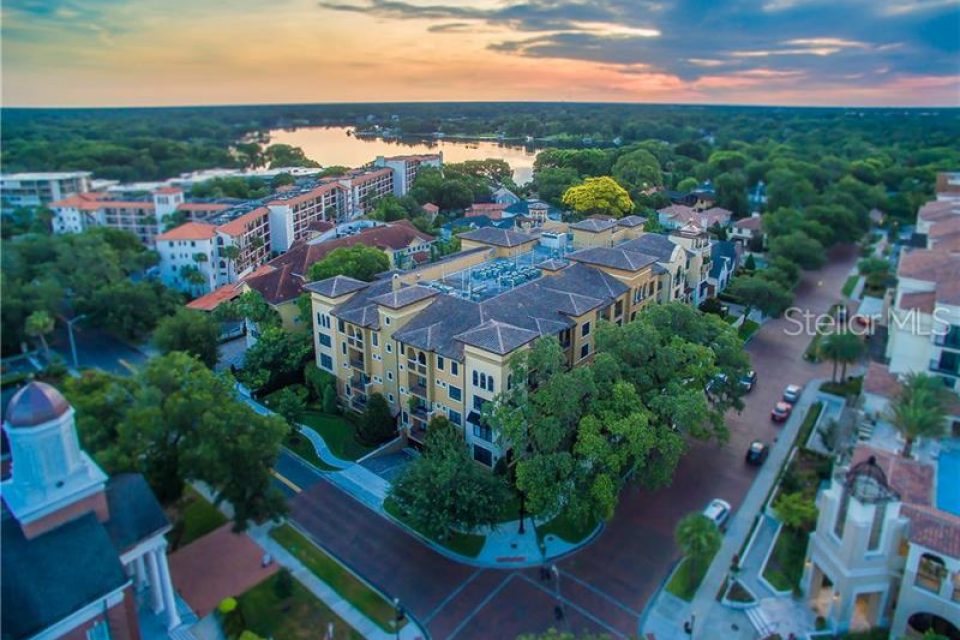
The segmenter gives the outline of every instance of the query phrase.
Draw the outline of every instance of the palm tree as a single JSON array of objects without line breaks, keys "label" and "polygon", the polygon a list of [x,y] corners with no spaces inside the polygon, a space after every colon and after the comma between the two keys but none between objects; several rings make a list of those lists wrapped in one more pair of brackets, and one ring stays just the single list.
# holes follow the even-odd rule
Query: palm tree
[{"label": "palm tree", "polygon": [[942,381],[937,377],[922,373],[910,373],[905,376],[901,389],[888,410],[887,418],[904,438],[905,442],[902,452],[903,457],[910,457],[914,441],[918,438],[934,438],[942,436],[946,430],[948,393]]},{"label": "palm tree", "polygon": [[54,320],[47,311],[39,310],[30,314],[26,319],[24,332],[29,336],[38,338],[42,345],[47,361],[50,361],[50,352],[48,344],[45,337],[54,330]]},{"label": "palm tree", "polygon": [[832,333],[824,337],[819,346],[819,354],[821,358],[833,361],[833,368],[832,381],[836,383],[838,364],[842,365],[841,380],[846,380],[847,365],[857,362],[862,356],[865,349],[863,341],[855,334],[845,332],[841,333]]},{"label": "palm tree", "polygon": [[686,557],[691,569],[688,575],[693,579],[700,574],[700,564],[712,558],[720,548],[722,541],[722,536],[716,525],[709,519],[701,513],[692,513],[684,517],[678,524],[675,531],[675,538],[678,545]]},{"label": "palm tree", "polygon": [[239,257],[240,251],[236,245],[225,245],[220,250],[220,255],[227,261],[228,281],[230,278],[229,274],[232,270],[234,261]]}]

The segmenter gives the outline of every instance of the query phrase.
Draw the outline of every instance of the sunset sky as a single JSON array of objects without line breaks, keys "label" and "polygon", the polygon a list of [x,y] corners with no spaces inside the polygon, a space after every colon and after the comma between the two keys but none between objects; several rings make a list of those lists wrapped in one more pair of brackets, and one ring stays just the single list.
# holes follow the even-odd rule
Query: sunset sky
[{"label": "sunset sky", "polygon": [[960,105],[960,4],[955,0],[548,0],[525,2],[488,0],[4,0],[2,11],[2,97],[4,106],[79,106],[467,100],[524,100],[829,105]]}]

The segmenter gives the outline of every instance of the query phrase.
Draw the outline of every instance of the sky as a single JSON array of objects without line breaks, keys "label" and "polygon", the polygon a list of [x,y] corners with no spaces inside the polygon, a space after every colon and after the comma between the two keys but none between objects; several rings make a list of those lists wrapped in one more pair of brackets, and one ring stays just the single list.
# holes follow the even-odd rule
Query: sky
[{"label": "sky", "polygon": [[2,7],[2,98],[4,106],[109,106],[335,102],[524,100],[866,106],[960,106],[960,0],[459,0],[4,0]]}]

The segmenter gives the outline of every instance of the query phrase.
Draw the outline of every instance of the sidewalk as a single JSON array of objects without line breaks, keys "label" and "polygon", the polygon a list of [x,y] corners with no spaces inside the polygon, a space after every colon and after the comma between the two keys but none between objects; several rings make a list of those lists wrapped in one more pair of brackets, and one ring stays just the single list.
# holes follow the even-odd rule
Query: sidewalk
[{"label": "sidewalk", "polygon": [[743,612],[728,609],[717,603],[716,596],[729,572],[734,556],[738,553],[750,534],[754,520],[764,507],[764,503],[794,445],[800,427],[810,407],[818,398],[821,379],[812,379],[805,387],[800,399],[777,440],[773,445],[767,461],[759,471],[757,476],[736,513],[729,523],[722,544],[691,603],[682,602],[684,606],[676,606],[676,598],[661,589],[645,610],[640,622],[640,635],[650,634],[657,640],[688,638],[683,630],[684,622],[696,617],[692,638],[713,638],[717,629],[732,630],[731,623],[741,629],[750,626]]},{"label": "sidewalk", "polygon": [[[299,580],[305,587],[365,638],[372,640],[391,640],[398,637],[395,633],[385,631],[319,578],[281,545],[268,535],[268,531],[274,525],[269,524],[249,528],[248,535],[279,564],[289,569],[293,576]],[[418,640],[429,637],[408,614],[406,623],[399,635],[400,640]]]}]

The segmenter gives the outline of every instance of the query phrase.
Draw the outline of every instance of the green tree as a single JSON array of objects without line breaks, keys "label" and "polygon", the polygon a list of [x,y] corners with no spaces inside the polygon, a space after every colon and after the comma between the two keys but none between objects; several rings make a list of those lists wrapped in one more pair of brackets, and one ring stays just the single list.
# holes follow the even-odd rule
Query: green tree
[{"label": "green tree", "polygon": [[357,439],[361,442],[368,445],[378,445],[396,435],[397,431],[396,421],[388,403],[382,394],[376,392],[368,395],[366,407],[357,424]]},{"label": "green tree", "polygon": [[836,381],[838,365],[842,365],[841,380],[845,380],[847,366],[856,362],[862,357],[865,351],[865,345],[862,339],[854,333],[835,331],[823,337],[818,348],[821,358],[831,361],[833,365],[832,381]]},{"label": "green tree", "polygon": [[811,531],[817,519],[818,511],[813,500],[807,497],[801,492],[781,493],[773,505],[777,516],[786,527],[799,531],[807,532]]},{"label": "green tree", "polygon": [[277,326],[268,326],[261,329],[255,344],[248,348],[244,355],[243,367],[237,373],[238,379],[250,388],[264,394],[294,382],[299,382],[305,364],[313,355],[312,337],[309,332],[288,332]]},{"label": "green tree", "polygon": [[746,259],[744,261],[743,266],[744,270],[752,272],[756,271],[757,266],[755,258],[752,253],[747,255]]},{"label": "green tree", "polygon": [[881,258],[871,257],[859,261],[858,266],[858,272],[865,277],[866,283],[873,288],[881,288],[885,287],[889,284],[891,276],[891,266],[888,260]]},{"label": "green tree", "polygon": [[618,183],[631,192],[638,192],[654,187],[662,186],[663,180],[660,163],[655,156],[644,148],[623,154],[617,159],[612,168],[612,175]]},{"label": "green tree", "polygon": [[714,556],[722,544],[722,536],[716,525],[708,518],[700,513],[691,513],[680,520],[675,529],[675,539],[691,568],[688,574],[692,578],[701,575],[700,568]]},{"label": "green tree", "polygon": [[632,212],[633,208],[633,203],[628,192],[611,178],[605,177],[588,178],[581,184],[570,187],[564,194],[562,200],[563,204],[570,207],[580,215],[604,215],[619,218]]},{"label": "green tree", "polygon": [[462,437],[445,418],[436,417],[429,423],[423,455],[406,467],[390,488],[389,497],[408,518],[417,529],[432,537],[444,539],[453,531],[471,531],[480,526],[495,524],[498,520],[503,502],[508,499],[507,488],[503,478],[483,470],[471,460]]},{"label": "green tree", "polygon": [[360,244],[347,247],[341,247],[333,250],[325,258],[311,266],[308,273],[309,280],[314,281],[326,279],[338,275],[343,275],[368,282],[373,280],[376,275],[389,269],[390,264],[387,255],[379,249]]},{"label": "green tree", "polygon": [[913,445],[917,438],[937,438],[942,436],[946,430],[947,420],[948,392],[938,377],[922,373],[909,373],[904,377],[900,390],[889,407],[887,418],[903,437],[905,441],[902,453],[903,457],[910,457]]},{"label": "green tree", "polygon": [[699,187],[699,181],[694,177],[688,177],[679,181],[676,186],[676,190],[682,193],[686,193],[694,190]]},{"label": "green tree", "polygon": [[219,358],[218,346],[219,336],[219,325],[209,314],[181,307],[174,315],[163,318],[158,324],[153,335],[153,342],[164,354],[173,351],[183,351],[198,357],[207,367],[214,368]]},{"label": "green tree", "polygon": [[563,168],[547,168],[535,173],[531,186],[541,200],[556,205],[561,205],[563,194],[571,187],[580,183],[581,179],[576,169],[565,167]]},{"label": "green tree", "polygon": [[42,310],[32,312],[27,318],[24,331],[26,335],[40,340],[46,359],[50,361],[50,350],[46,338],[54,329],[54,319],[50,314]]},{"label": "green tree", "polygon": [[335,414],[339,412],[338,399],[335,386],[329,386],[324,389],[322,399],[322,408],[325,413],[330,414]]},{"label": "green tree", "polygon": [[770,242],[770,256],[775,257],[781,257],[791,261],[808,270],[820,268],[826,261],[826,253],[824,247],[820,242],[801,231],[797,231],[786,235],[774,238]]},{"label": "green tree", "polygon": [[336,389],[336,377],[332,374],[321,369],[317,366],[315,361],[311,360],[304,367],[304,380],[309,392],[309,397],[312,402],[318,402],[322,401],[327,388],[333,388],[335,394]]},{"label": "green tree", "polygon": [[779,284],[770,280],[755,275],[753,276],[741,276],[734,279],[727,290],[729,294],[745,305],[744,315],[748,316],[753,309],[759,309],[765,316],[775,317],[781,315],[792,303],[794,297]]},{"label": "green tree", "polygon": [[293,429],[297,429],[298,424],[306,410],[306,405],[308,393],[306,388],[302,385],[295,384],[283,388],[270,395],[270,407],[277,413],[282,416]]}]

